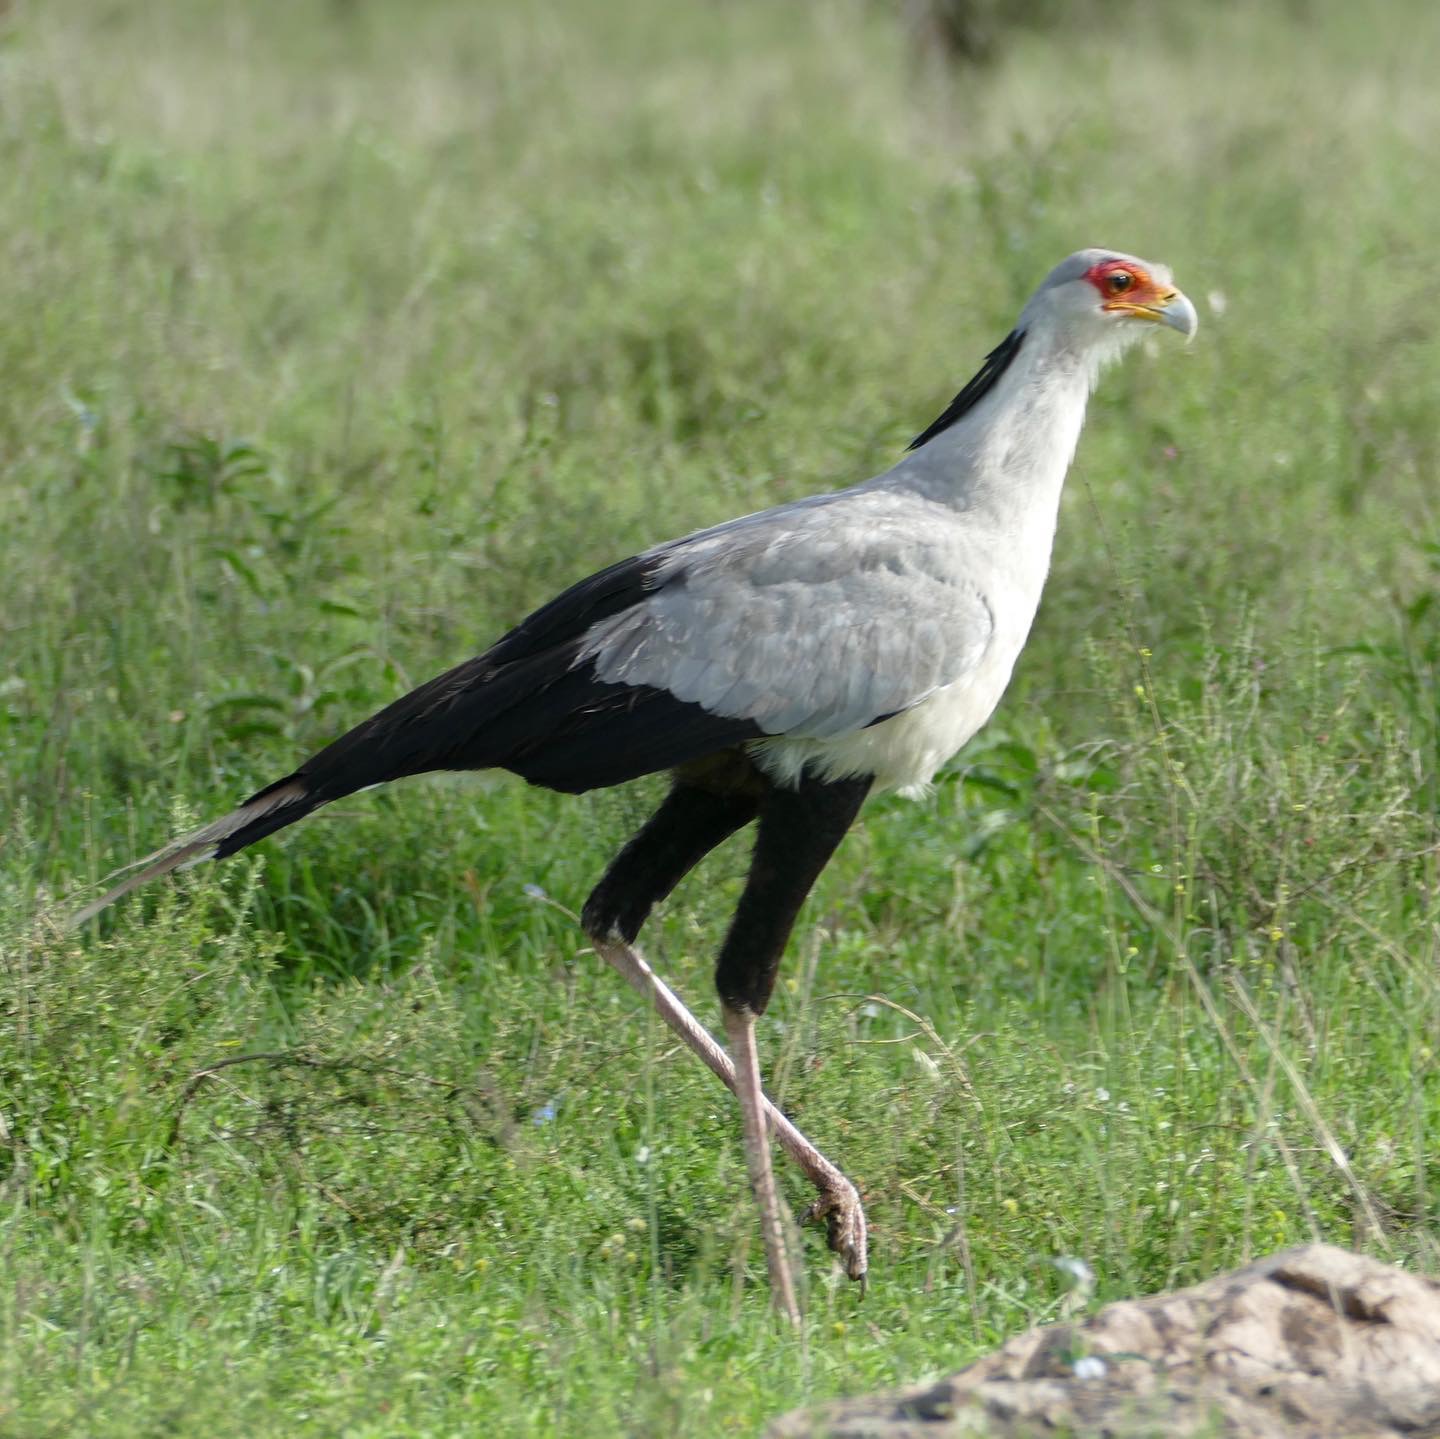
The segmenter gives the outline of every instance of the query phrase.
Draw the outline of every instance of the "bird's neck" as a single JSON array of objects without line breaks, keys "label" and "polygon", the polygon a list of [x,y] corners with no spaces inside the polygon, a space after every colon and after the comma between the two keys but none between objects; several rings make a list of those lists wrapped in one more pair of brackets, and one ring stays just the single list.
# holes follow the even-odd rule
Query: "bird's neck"
[{"label": "bird's neck", "polygon": [[1100,366],[1093,352],[1078,352],[1043,332],[1027,334],[1018,353],[987,395],[959,421],[910,454],[891,472],[895,480],[925,492],[928,497],[977,516],[991,516],[1009,532],[1047,527],[1053,532],[1061,489],[1079,439],[1088,398]]}]

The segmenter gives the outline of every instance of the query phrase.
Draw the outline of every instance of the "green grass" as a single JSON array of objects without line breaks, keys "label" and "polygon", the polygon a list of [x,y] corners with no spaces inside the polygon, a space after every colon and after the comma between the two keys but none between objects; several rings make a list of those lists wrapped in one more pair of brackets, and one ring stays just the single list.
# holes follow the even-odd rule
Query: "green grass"
[{"label": "green grass", "polygon": [[[0,17],[0,1007],[0,1434],[388,1435],[749,1433],[790,1405],[946,1371],[1062,1306],[1061,1256],[1093,1265],[1097,1301],[1183,1282],[1315,1235],[1436,1269],[1440,872],[1436,859],[1437,523],[1440,191],[1431,183],[1440,11],[1417,1],[1384,22],[1342,4],[1146,6],[1014,38],[994,68],[944,79],[916,62],[886,5],[321,3],[17,4]],[[436,779],[356,799],[254,856],[130,899],[81,936],[60,927],[82,888],[265,781],[400,689],[469,654],[568,580],[656,538],[874,472],[939,410],[1056,258],[1097,241],[1168,260],[1202,312],[1198,341],[1139,353],[1098,394],[1066,502],[1048,596],[1010,697],[928,803],[872,805],[809,905],[761,1038],[774,1093],[866,1192],[875,1282],[863,1305],[806,1234],[807,1325],[788,1335],[771,1316],[732,1105],[586,949],[570,916],[655,787],[564,801],[506,780]],[[710,964],[745,863],[731,847],[685,885],[646,934],[655,964],[711,1016]]]}]

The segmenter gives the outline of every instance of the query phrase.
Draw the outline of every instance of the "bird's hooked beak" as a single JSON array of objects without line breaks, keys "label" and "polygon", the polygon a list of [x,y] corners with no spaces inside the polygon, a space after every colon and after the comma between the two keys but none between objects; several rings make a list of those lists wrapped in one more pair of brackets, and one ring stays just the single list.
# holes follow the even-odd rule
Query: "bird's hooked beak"
[{"label": "bird's hooked beak", "polygon": [[1192,303],[1184,293],[1173,287],[1157,287],[1148,295],[1132,295],[1108,302],[1103,307],[1108,311],[1116,311],[1141,319],[1159,323],[1178,330],[1188,341],[1194,335],[1198,326],[1198,316]]}]

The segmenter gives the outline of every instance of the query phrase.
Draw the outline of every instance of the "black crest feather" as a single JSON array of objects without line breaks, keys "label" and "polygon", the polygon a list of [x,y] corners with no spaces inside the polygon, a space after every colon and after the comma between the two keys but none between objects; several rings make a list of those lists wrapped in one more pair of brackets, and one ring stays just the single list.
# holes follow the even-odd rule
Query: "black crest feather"
[{"label": "black crest feather", "polygon": [[1024,337],[1023,330],[1013,330],[995,349],[988,354],[981,368],[955,397],[945,411],[908,446],[908,450],[918,449],[960,419],[990,392],[1020,351]]}]

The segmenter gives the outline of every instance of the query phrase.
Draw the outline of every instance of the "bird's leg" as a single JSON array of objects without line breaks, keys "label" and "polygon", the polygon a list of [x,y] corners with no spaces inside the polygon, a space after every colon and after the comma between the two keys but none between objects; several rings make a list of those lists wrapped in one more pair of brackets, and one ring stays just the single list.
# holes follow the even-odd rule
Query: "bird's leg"
[{"label": "bird's leg", "polygon": [[[761,807],[762,786],[732,766],[724,775],[711,770],[696,777],[701,783],[678,782],[659,810],[617,857],[585,904],[581,919],[598,955],[652,1003],[663,1020],[733,1093],[740,1094],[733,1062],[708,1031],[651,968],[632,943],[649,912],[704,855],[755,816]],[[820,1192],[805,1217],[826,1219],[830,1247],[839,1255],[850,1278],[863,1281],[867,1265],[865,1219],[857,1191],[841,1172],[762,1094],[765,1114],[780,1143]],[[828,857],[843,830],[843,826],[825,851]],[[813,866],[817,875],[824,858]]]},{"label": "bird's leg", "polygon": [[631,944],[651,911],[705,855],[758,814],[761,793],[755,787],[721,790],[681,782],[676,783],[658,810],[612,862],[582,908],[581,923],[587,934],[602,942],[617,936]]},{"label": "bird's leg", "polygon": [[[761,1217],[767,1260],[775,1303],[789,1318],[799,1318],[784,1243],[784,1233],[771,1165],[764,1098],[755,1039],[755,1022],[768,1005],[783,951],[802,903],[857,814],[872,782],[867,777],[827,783],[805,777],[796,789],[770,788],[761,803],[758,833],[747,882],[719,958],[716,980],[735,1067],[736,1090],[741,1106],[747,1162]],[[865,1221],[854,1187],[835,1171],[848,1193],[823,1186],[821,1199],[811,1210],[827,1217],[832,1247],[840,1251],[853,1278],[865,1273]]]},{"label": "bird's leg", "polygon": [[755,1017],[751,1012],[723,1006],[723,1016],[735,1074],[735,1091],[740,1104],[746,1161],[753,1194],[760,1212],[763,1240],[773,1305],[792,1324],[799,1324],[801,1316],[787,1254],[784,1222],[772,1167],[764,1097],[755,1036]]},{"label": "bird's leg", "polygon": [[[795,1161],[820,1193],[803,1218],[827,1219],[830,1246],[843,1260],[849,1278],[863,1282],[867,1266],[865,1217],[855,1187],[768,1098],[763,1101],[768,1123],[785,1152]],[[732,1093],[738,1093],[734,1064],[727,1053],[634,947],[618,937],[593,940],[597,954],[655,1006],[656,1012]]]}]

